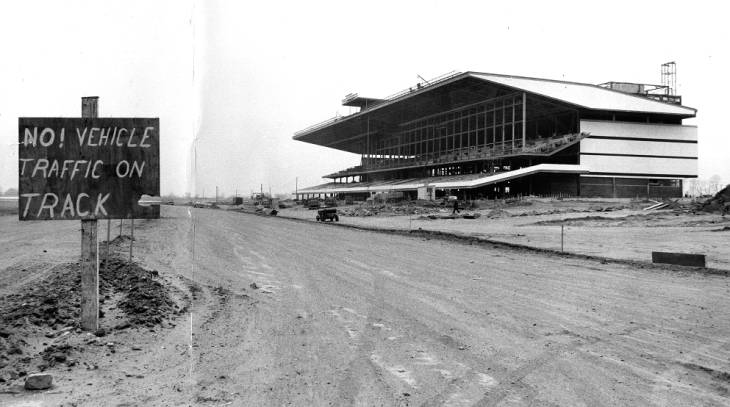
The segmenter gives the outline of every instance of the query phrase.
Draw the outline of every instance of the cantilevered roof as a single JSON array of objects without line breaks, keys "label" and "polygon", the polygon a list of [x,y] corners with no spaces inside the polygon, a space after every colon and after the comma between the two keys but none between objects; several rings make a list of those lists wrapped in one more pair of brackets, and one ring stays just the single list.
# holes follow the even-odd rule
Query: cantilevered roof
[{"label": "cantilevered roof", "polygon": [[485,73],[479,73],[469,72],[471,76],[520,90],[559,100],[590,109],[600,110],[638,112],[686,115],[692,116],[696,115],[696,110],[688,107],[666,103],[601,87],[596,85],[573,82]]},{"label": "cantilevered roof", "polygon": [[400,117],[401,112],[410,111],[411,115],[423,111],[423,115],[433,114],[438,107],[437,100],[445,90],[451,89],[455,91],[464,90],[462,95],[471,93],[471,99],[460,103],[474,102],[474,87],[483,84],[485,88],[489,87],[518,92],[525,92],[584,109],[612,112],[632,112],[654,114],[676,115],[682,118],[696,117],[696,110],[685,106],[661,102],[644,97],[625,93],[595,85],[575,82],[477,72],[453,73],[419,88],[403,91],[382,100],[359,112],[343,117],[339,116],[311,126],[295,133],[294,139],[357,153],[361,152],[351,141],[357,139],[365,141],[364,118],[374,118],[386,122],[393,121],[393,117]]}]

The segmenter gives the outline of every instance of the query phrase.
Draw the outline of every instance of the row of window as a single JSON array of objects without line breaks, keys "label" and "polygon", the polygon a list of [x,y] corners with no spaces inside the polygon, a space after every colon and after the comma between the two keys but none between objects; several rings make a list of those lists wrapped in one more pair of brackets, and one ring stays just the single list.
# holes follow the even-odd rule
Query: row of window
[{"label": "row of window", "polygon": [[378,155],[397,156],[412,156],[475,147],[491,147],[505,143],[512,146],[514,140],[521,145],[522,139],[523,97],[519,94],[504,97],[475,105],[455,111],[444,113],[413,121],[402,126],[403,130],[389,137],[376,141],[373,152]]}]

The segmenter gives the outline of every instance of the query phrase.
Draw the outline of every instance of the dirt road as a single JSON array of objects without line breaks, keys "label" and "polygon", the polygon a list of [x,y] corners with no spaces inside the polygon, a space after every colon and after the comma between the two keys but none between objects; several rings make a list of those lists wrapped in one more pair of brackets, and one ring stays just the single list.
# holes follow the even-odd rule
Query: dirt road
[{"label": "dirt road", "polygon": [[[705,254],[708,267],[730,271],[730,218],[715,214],[683,214],[679,216],[671,211],[648,212],[640,210],[623,209],[609,212],[583,212],[591,204],[587,202],[561,202],[567,206],[572,203],[577,210],[570,212],[568,207],[559,208],[567,212],[549,213],[550,209],[559,209],[551,203],[509,208],[502,211],[507,217],[489,218],[489,209],[480,211],[484,215],[480,219],[424,220],[415,215],[353,217],[341,215],[339,221],[344,224],[370,228],[410,230],[419,229],[444,232],[474,237],[491,241],[551,250],[561,250],[561,224],[565,223],[564,250],[571,253],[610,258],[651,262],[651,251],[662,251]],[[313,212],[303,208],[288,208],[280,211],[279,216],[315,221]],[[549,210],[547,214],[519,216],[534,211],[535,207]]]},{"label": "dirt road", "polygon": [[[153,332],[131,332],[116,338],[118,354],[98,356],[98,370],[59,371],[55,391],[42,394],[0,395],[0,404],[38,405],[76,402],[80,405],[215,405],[265,406],[346,405],[552,406],[697,405],[717,406],[730,404],[730,281],[727,277],[629,266],[347,229],[325,225],[214,210],[166,207],[160,221],[145,222],[135,233],[139,238],[135,252],[142,264],[156,269],[181,288],[194,294],[192,312],[177,320],[176,326]],[[39,223],[19,225],[0,216],[2,230],[12,229],[16,239],[3,241],[12,253],[39,248],[33,238]],[[44,234],[75,235],[74,224]],[[22,261],[19,254],[2,254],[2,262]]]}]

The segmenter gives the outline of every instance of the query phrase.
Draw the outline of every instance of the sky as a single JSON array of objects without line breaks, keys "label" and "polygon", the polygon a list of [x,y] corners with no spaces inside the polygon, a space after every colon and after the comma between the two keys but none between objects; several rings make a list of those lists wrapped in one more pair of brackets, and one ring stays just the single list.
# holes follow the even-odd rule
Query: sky
[{"label": "sky", "polygon": [[730,34],[722,6],[693,7],[686,2],[602,2],[372,1],[365,2],[315,1],[248,2],[244,1],[124,1],[10,1],[0,5],[0,189],[18,186],[17,117],[78,117],[81,96],[99,96],[99,116],[160,117],[162,194],[214,195],[217,186],[221,195],[246,195],[261,188],[276,194],[324,182],[320,176],[358,164],[359,156],[292,140],[295,131],[351,110],[339,104],[346,94],[354,92],[364,96],[383,97],[417,84],[419,75],[427,79],[452,71],[479,71],[595,83],[614,81],[660,83],[660,64],[676,61],[678,89],[685,105],[698,109],[697,118],[684,122],[699,126],[699,178],[719,175],[725,183],[730,182],[730,162],[723,99],[730,91],[730,51],[726,44]]}]

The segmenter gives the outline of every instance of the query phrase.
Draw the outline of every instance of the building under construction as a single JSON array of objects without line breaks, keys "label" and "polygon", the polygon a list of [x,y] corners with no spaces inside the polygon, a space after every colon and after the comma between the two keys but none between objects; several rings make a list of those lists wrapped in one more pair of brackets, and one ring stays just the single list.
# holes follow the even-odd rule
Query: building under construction
[{"label": "building under construction", "polygon": [[342,105],[360,108],[357,113],[331,119],[297,132],[293,139],[361,155],[360,165],[323,176],[332,182],[296,191],[297,199],[315,196],[336,196],[362,199],[380,192],[397,192],[413,198],[432,199],[448,194],[470,199],[524,195],[602,197],[677,197],[682,195],[682,180],[697,177],[697,127],[682,124],[684,119],[695,117],[696,110],[682,105],[680,96],[674,94],[674,63],[662,65],[662,85],[610,82],[599,85],[525,77],[474,72],[454,73],[429,81],[383,99],[346,95]]}]

